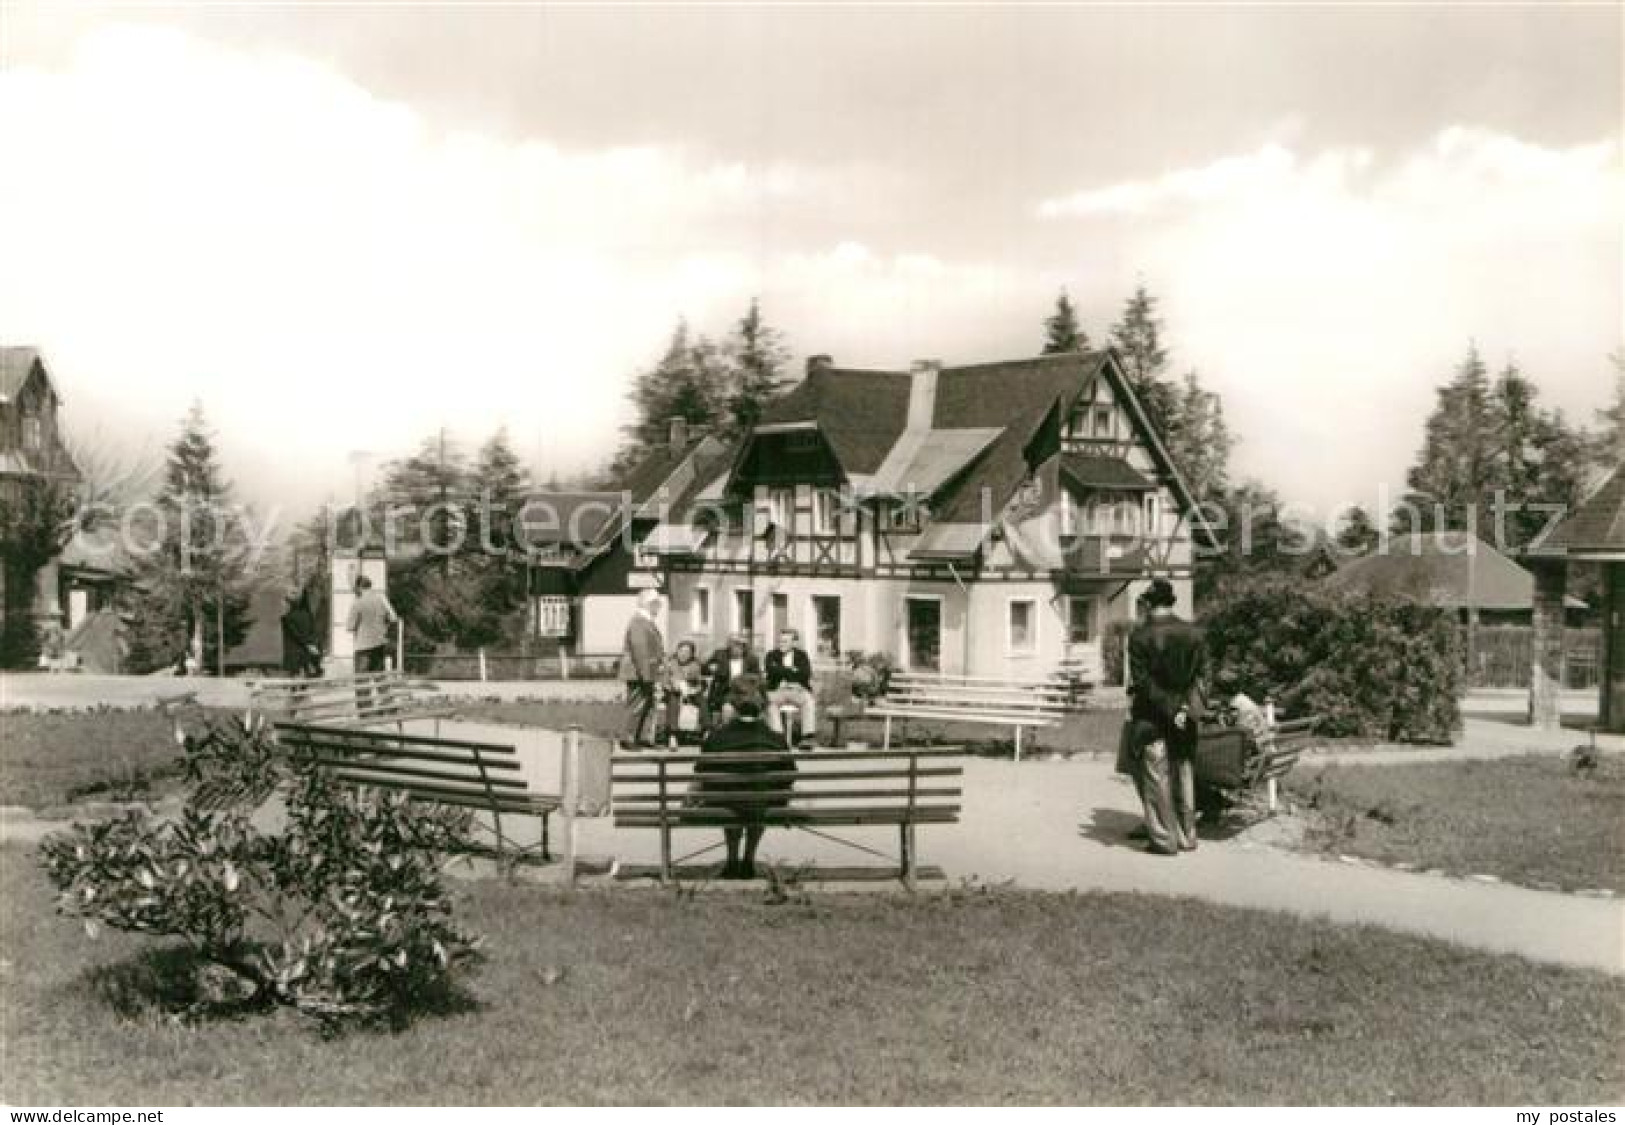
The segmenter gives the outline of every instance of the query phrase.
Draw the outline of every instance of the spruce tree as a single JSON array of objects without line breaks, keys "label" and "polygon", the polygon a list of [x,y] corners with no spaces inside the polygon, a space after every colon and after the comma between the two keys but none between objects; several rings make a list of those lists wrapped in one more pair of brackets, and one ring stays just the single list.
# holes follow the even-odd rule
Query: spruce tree
[{"label": "spruce tree", "polygon": [[1361,505],[1353,505],[1343,513],[1338,533],[1335,540],[1337,548],[1345,555],[1356,556],[1367,554],[1377,546],[1380,541],[1381,534],[1370,514]]},{"label": "spruce tree", "polygon": [[1482,534],[1490,517],[1488,501],[1493,488],[1492,466],[1494,437],[1490,415],[1490,390],[1487,369],[1474,343],[1469,345],[1468,352],[1451,379],[1437,389],[1435,409],[1425,423],[1424,442],[1417,461],[1407,474],[1408,493],[1405,502],[1416,512],[1414,528],[1396,514],[1396,531],[1404,533],[1466,528],[1472,521]]},{"label": "spruce tree", "polygon": [[248,611],[252,592],[252,559],[244,515],[223,475],[201,405],[193,404],[168,452],[162,485],[152,515],[142,523],[132,598],[131,660],[134,666],[152,668],[176,664],[190,649],[200,651],[203,669],[221,671],[225,649],[242,641],[251,623]]},{"label": "spruce tree", "polygon": [[686,422],[690,430],[722,431],[729,416],[729,371],[725,356],[714,343],[702,336],[692,338],[686,321],[679,321],[661,360],[653,367],[637,376],[628,395],[635,409],[635,419],[624,428],[625,439],[611,470],[613,476],[622,476],[656,449],[667,444],[670,422],[675,418]]},{"label": "spruce tree", "polygon": [[1156,301],[1142,282],[1126,302],[1122,315],[1109,331],[1112,344],[1118,351],[1130,384],[1145,411],[1153,428],[1166,437],[1175,423],[1179,406],[1177,389],[1165,378],[1168,357],[1161,340],[1162,320],[1156,315]]},{"label": "spruce tree", "polygon": [[753,299],[745,316],[739,321],[727,346],[727,357],[731,367],[728,403],[728,433],[741,435],[754,426],[763,409],[779,392],[784,382],[783,369],[790,358],[781,332],[765,324],[761,314],[759,300]]},{"label": "spruce tree", "polygon": [[1083,351],[1089,347],[1089,338],[1080,325],[1076,310],[1066,290],[1062,289],[1058,295],[1053,313],[1045,321],[1045,341],[1041,353],[1047,355]]},{"label": "spruce tree", "polygon": [[473,470],[473,481],[478,489],[473,527],[475,547],[505,551],[513,544],[512,522],[522,506],[528,486],[528,476],[520,459],[512,448],[507,429],[503,426],[480,448]]}]

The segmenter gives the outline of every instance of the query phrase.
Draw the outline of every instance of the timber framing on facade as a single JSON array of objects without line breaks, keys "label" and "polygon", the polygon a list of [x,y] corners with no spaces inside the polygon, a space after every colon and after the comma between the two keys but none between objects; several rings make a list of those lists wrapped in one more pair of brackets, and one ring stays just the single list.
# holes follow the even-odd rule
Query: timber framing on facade
[{"label": "timber framing on facade", "polygon": [[637,547],[634,573],[669,593],[668,636],[710,646],[735,632],[749,632],[763,645],[784,628],[794,628],[826,664],[852,649],[887,651],[908,667],[966,674],[1035,674],[1102,644],[1113,623],[1128,620],[1137,589],[1154,576],[1173,580],[1188,610],[1195,543],[1212,539],[1198,505],[1136,397],[1115,352],[1105,350],[961,367],[922,361],[906,372],[838,368],[825,357],[813,357],[799,385],[771,408],[712,474],[645,502],[661,519]]}]

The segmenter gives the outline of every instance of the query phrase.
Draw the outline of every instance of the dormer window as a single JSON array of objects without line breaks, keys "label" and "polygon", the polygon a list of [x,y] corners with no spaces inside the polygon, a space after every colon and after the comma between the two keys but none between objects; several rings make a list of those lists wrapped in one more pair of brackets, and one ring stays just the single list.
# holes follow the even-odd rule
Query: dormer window
[{"label": "dormer window", "polygon": [[1097,405],[1093,408],[1092,437],[1099,439],[1110,439],[1114,436],[1113,432],[1114,412],[1110,406]]},{"label": "dormer window", "polygon": [[815,535],[828,536],[837,534],[839,519],[839,494],[835,489],[821,488],[813,492],[813,530]]}]

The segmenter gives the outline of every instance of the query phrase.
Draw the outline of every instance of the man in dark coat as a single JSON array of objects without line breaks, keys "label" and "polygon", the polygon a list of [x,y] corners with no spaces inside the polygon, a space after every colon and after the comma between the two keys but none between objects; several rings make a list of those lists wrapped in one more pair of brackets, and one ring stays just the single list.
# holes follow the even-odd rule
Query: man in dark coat
[{"label": "man in dark coat", "polygon": [[296,586],[288,590],[286,607],[281,619],[283,658],[283,670],[294,677],[320,676],[321,672],[321,653],[315,616],[310,607],[307,590]]},{"label": "man in dark coat", "polygon": [[1133,693],[1131,708],[1139,768],[1136,776],[1150,841],[1146,850],[1165,855],[1196,849],[1194,771],[1199,721],[1203,712],[1201,682],[1205,669],[1205,646],[1201,631],[1173,614],[1176,597],[1170,583],[1157,578],[1146,595],[1150,618],[1131,633],[1129,659]]},{"label": "man in dark coat", "polygon": [[754,685],[760,690],[761,663],[750,649],[750,634],[741,631],[730,637],[727,646],[716,651],[703,667],[707,683],[706,708],[710,722],[725,723],[733,716],[729,700],[731,685],[741,677],[750,676]]}]

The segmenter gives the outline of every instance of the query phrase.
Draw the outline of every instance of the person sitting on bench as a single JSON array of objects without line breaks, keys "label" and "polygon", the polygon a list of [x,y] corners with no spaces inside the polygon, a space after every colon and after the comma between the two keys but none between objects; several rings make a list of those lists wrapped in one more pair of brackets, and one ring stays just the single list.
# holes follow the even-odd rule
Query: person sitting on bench
[{"label": "person sitting on bench", "polygon": [[816,739],[816,703],[812,688],[812,666],[807,652],[798,646],[799,634],[793,629],[783,629],[779,636],[779,647],[768,654],[764,665],[768,692],[768,722],[771,728],[784,737],[786,746],[790,743],[788,732],[784,730],[781,713],[786,707],[798,712],[802,745],[812,745]]},{"label": "person sitting on bench", "polygon": [[[775,780],[752,780],[755,774],[795,772],[794,760],[783,754],[783,741],[762,722],[762,692],[756,676],[747,674],[736,677],[726,702],[734,717],[712,732],[701,747],[701,758],[694,767],[699,790],[708,802],[733,811],[742,824],[723,828],[727,859],[721,877],[727,879],[750,879],[756,877],[755,858],[766,827],[759,822],[762,811],[787,805],[789,797],[758,799],[729,807],[725,797],[737,794],[747,795],[789,789],[791,782]],[[706,762],[704,754],[770,754],[755,762]]]},{"label": "person sitting on bench", "polygon": [[707,684],[705,699],[706,723],[724,724],[732,718],[728,700],[733,682],[743,676],[750,676],[759,691],[761,667],[756,655],[750,651],[751,638],[748,632],[741,631],[730,636],[726,647],[717,650],[706,664],[704,671]]}]

